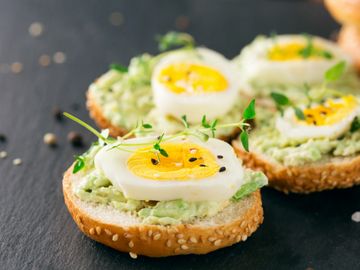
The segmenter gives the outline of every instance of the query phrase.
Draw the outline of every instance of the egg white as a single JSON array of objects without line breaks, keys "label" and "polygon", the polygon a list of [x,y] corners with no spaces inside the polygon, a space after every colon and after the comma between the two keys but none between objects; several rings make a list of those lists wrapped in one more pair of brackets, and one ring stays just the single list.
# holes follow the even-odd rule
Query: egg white
[{"label": "egg white", "polygon": [[[244,170],[232,147],[228,144],[220,140],[211,138],[206,142],[201,141],[195,138],[186,138],[185,141],[181,138],[175,138],[167,142],[188,142],[195,143],[207,149],[215,155],[222,155],[223,159],[217,159],[218,164],[227,168],[224,172],[219,172],[210,177],[199,179],[191,179],[183,181],[170,180],[154,180],[140,177],[132,173],[127,166],[127,161],[132,153],[119,150],[110,145],[106,146],[97,153],[95,157],[95,168],[105,175],[111,182],[114,186],[123,192],[125,197],[138,200],[152,200],[159,201],[181,199],[188,201],[204,201],[208,200],[215,201],[225,201],[232,197],[242,184],[245,183],[244,176]],[[154,138],[137,138],[126,140],[129,143],[140,143],[154,140]],[[136,146],[131,149],[136,151]]]},{"label": "egg white", "polygon": [[276,127],[279,132],[284,136],[290,139],[298,141],[321,138],[327,138],[331,139],[338,138],[349,130],[351,126],[352,122],[356,116],[360,115],[360,109],[358,106],[350,113],[344,118],[340,121],[332,125],[325,125],[321,126],[309,125],[302,124],[296,121],[296,117],[293,109],[289,108],[285,111],[283,117],[278,116],[276,120]]},{"label": "egg white", "polygon": [[351,58],[339,47],[334,42],[315,36],[313,38],[313,44],[314,44],[329,52],[333,55],[332,59],[302,59],[283,61],[273,61],[268,58],[268,52],[276,43],[280,45],[290,43],[306,43],[306,38],[302,35],[279,35],[275,37],[275,42],[273,38],[258,37],[250,44],[245,47],[241,52],[240,56],[235,60],[240,67],[241,73],[241,86],[244,91],[250,94],[252,93],[251,81],[259,80],[262,85],[270,84],[302,85],[305,83],[314,84],[322,82],[324,74],[328,69],[340,61],[343,60],[347,62],[348,66],[351,64]]},{"label": "egg white", "polygon": [[[237,78],[234,65],[222,55],[212,50],[205,48],[197,48],[193,50],[180,50],[169,53],[161,59],[154,69],[151,82],[154,96],[154,102],[158,111],[164,115],[170,115],[180,119],[182,115],[187,115],[187,120],[191,123],[199,123],[202,116],[206,114],[207,118],[211,120],[224,115],[233,107],[239,88],[239,82]],[[193,63],[205,65],[215,69],[225,77],[228,83],[228,88],[222,92],[204,93],[195,93],[197,94],[185,93],[177,94],[170,91],[164,84],[159,81],[159,73],[165,68],[171,64],[180,62],[183,63]]]}]

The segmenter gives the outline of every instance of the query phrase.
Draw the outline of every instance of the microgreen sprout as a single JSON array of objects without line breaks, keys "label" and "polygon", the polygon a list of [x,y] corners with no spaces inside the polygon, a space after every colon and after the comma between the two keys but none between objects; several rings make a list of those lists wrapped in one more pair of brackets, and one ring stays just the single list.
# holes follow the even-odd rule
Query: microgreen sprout
[{"label": "microgreen sprout", "polygon": [[112,70],[115,70],[121,73],[127,73],[128,71],[128,67],[118,64],[114,63],[112,64],[111,64],[109,68]]},{"label": "microgreen sprout", "polygon": [[81,170],[85,167],[85,157],[83,156],[75,156],[75,162],[72,173],[74,174]]},{"label": "microgreen sprout", "polygon": [[272,92],[270,95],[271,97],[274,101],[278,110],[280,111],[281,115],[283,115],[285,106],[286,107],[292,107],[297,118],[304,121],[305,117],[302,110],[293,103],[288,97],[283,94],[276,92]]},{"label": "microgreen sprout", "polygon": [[159,51],[165,51],[173,48],[176,47],[193,48],[195,46],[195,42],[192,36],[186,33],[171,31],[161,36],[157,36]]},{"label": "microgreen sprout", "polygon": [[306,59],[312,56],[319,56],[328,59],[332,59],[333,57],[333,56],[330,52],[326,50],[318,49],[313,45],[313,38],[312,36],[308,34],[304,34],[305,39],[306,37],[307,42],[306,46],[300,50],[299,51],[299,55]]}]

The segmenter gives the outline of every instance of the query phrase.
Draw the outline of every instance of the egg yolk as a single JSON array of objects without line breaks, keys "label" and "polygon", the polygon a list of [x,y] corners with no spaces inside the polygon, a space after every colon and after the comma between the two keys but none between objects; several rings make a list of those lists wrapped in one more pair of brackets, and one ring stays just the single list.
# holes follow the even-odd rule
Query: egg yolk
[{"label": "egg yolk", "polygon": [[348,115],[358,106],[358,102],[354,96],[348,95],[350,96],[345,96],[340,99],[331,99],[327,100],[324,104],[303,110],[304,115],[306,119],[299,122],[309,125],[314,125],[318,126],[331,125],[339,122]]},{"label": "egg yolk", "polygon": [[[277,44],[271,48],[268,52],[268,58],[273,61],[280,61],[299,60],[303,60],[304,58],[301,54],[300,52],[304,49],[306,48],[306,44],[296,43],[289,43],[285,44]],[[319,59],[324,58],[319,55],[315,54],[310,54],[308,58],[306,59]],[[322,49],[314,45],[313,46],[313,50],[316,51],[321,51]]]},{"label": "egg yolk", "polygon": [[161,71],[159,75],[159,81],[167,87],[171,91],[177,94],[186,93],[199,94],[203,93],[220,92],[225,91],[228,87],[228,83],[225,77],[215,69],[208,66],[198,64],[190,63],[175,63],[168,66]]},{"label": "egg yolk", "polygon": [[196,144],[190,143],[162,143],[161,146],[168,153],[168,157],[165,157],[159,154],[158,156],[153,152],[151,147],[147,147],[139,149],[131,155],[127,162],[128,169],[134,174],[140,177],[156,180],[175,180],[182,181],[206,178],[211,176],[219,172],[219,167],[213,154],[208,150]]}]

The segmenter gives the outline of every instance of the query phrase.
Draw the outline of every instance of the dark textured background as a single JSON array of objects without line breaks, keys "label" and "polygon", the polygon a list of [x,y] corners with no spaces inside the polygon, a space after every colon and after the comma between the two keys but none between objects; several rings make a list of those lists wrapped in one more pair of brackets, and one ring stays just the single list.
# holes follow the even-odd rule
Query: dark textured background
[{"label": "dark textured background", "polygon": [[[191,21],[188,31],[195,36],[198,41],[231,57],[235,56],[243,46],[260,33],[268,34],[275,29],[278,33],[295,32],[307,32],[328,37],[338,27],[318,1],[211,1],[207,0],[183,1],[138,1],[54,0],[40,1],[0,0],[0,63],[21,62],[25,67],[20,74],[0,73],[0,133],[7,134],[8,142],[0,145],[0,149],[8,151],[9,157],[0,161],[0,269],[218,269],[336,269],[360,269],[360,225],[351,220],[351,214],[360,209],[360,187],[303,196],[297,195],[288,196],[269,189],[263,189],[265,222],[255,234],[245,242],[204,256],[188,256],[160,259],[140,258],[136,260],[88,239],[79,232],[64,206],[61,185],[62,173],[71,162],[74,154],[85,150],[72,148],[66,141],[66,134],[73,129],[82,132],[88,145],[94,138],[82,129],[69,121],[57,124],[51,113],[53,106],[72,112],[90,123],[84,104],[84,94],[87,87],[94,78],[105,71],[110,62],[127,63],[132,56],[147,51],[157,53],[153,36],[175,28],[175,18],[180,15],[187,15]],[[47,69],[38,64],[38,57],[43,53],[51,55],[57,51],[66,52],[67,60],[63,65],[51,64]],[[43,144],[42,139],[45,132],[55,132],[59,139],[59,147],[54,150]],[[45,27],[45,33],[37,39],[28,34],[28,26],[35,21],[41,21]],[[109,14],[119,10],[126,18],[121,28],[109,24]],[[18,157],[24,161],[21,166],[12,166],[12,160]],[[80,104],[80,109],[74,110],[76,103]]]}]

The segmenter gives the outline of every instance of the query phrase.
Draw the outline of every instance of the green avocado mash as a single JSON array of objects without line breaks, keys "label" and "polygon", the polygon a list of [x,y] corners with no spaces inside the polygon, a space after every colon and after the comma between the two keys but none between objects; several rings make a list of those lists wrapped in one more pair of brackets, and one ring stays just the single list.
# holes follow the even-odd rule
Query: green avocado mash
[{"label": "green avocado mash", "polygon": [[[148,54],[144,54],[132,59],[127,72],[123,73],[116,70],[110,70],[102,76],[90,86],[90,91],[93,95],[97,103],[102,109],[104,116],[111,121],[113,125],[124,127],[129,130],[134,127],[139,120],[142,120],[150,123],[159,130],[173,133],[183,129],[183,124],[178,120],[170,116],[161,115],[154,106],[151,85],[151,76],[154,67],[164,54],[161,54],[155,57]],[[248,101],[242,99],[239,95],[239,99],[231,111],[225,116],[219,119],[219,123],[229,123],[239,121],[242,110]],[[219,130],[218,135],[225,135],[232,132],[232,128]]]},{"label": "green avocado mash", "polygon": [[215,215],[233,201],[238,201],[267,184],[267,179],[264,173],[247,170],[245,174],[245,182],[229,201],[219,202],[214,201],[190,202],[179,200],[153,202],[134,200],[125,198],[122,192],[114,187],[109,180],[100,174],[95,169],[86,175],[79,186],[75,188],[75,193],[80,199],[84,201],[102,204],[111,206],[122,211],[126,211],[131,212],[141,218],[143,223],[167,225],[168,224],[178,224],[184,222],[188,222],[195,218],[199,218],[210,217]]},{"label": "green avocado mash", "polygon": [[258,110],[257,126],[250,135],[251,148],[270,157],[275,161],[287,166],[300,166],[333,157],[350,157],[360,152],[360,130],[352,132],[348,132],[343,136],[337,139],[314,139],[303,142],[288,139],[284,134],[280,134],[275,127],[275,119],[269,120],[265,118],[274,113]]}]

